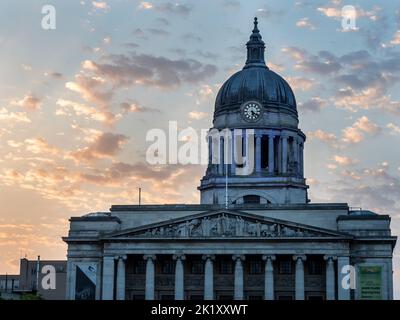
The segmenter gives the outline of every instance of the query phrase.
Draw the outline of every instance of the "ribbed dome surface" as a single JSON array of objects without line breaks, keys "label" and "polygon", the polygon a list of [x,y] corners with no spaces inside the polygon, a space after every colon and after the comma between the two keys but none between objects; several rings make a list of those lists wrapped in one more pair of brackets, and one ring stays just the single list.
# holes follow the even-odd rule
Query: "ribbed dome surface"
[{"label": "ribbed dome surface", "polygon": [[296,109],[296,101],[292,90],[287,82],[280,76],[266,67],[256,66],[253,67],[245,68],[231,76],[223,85],[220,89],[215,102],[215,111],[231,106],[234,107],[250,100],[256,100],[264,104],[284,105],[291,108]]},{"label": "ribbed dome surface", "polygon": [[266,66],[264,56],[265,44],[259,31],[257,17],[254,20],[254,28],[249,40],[246,44],[247,50],[247,59],[244,68],[230,77],[222,86],[216,98],[215,107],[216,112],[230,108],[237,108],[243,103],[250,100],[256,100],[265,105],[285,106],[296,110],[296,101],[292,90],[286,81],[280,76],[271,70]]}]

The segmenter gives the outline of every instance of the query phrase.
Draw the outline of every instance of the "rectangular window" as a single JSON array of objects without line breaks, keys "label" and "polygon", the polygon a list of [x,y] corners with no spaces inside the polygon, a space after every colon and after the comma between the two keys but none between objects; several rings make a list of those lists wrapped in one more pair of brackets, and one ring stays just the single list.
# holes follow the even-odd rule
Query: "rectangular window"
[{"label": "rectangular window", "polygon": [[282,274],[292,274],[292,261],[290,260],[284,260],[279,262],[279,273]]},{"label": "rectangular window", "polygon": [[145,274],[146,272],[146,261],[144,260],[136,260],[134,264],[133,273],[136,274]]},{"label": "rectangular window", "polygon": [[222,274],[232,274],[233,272],[233,261],[227,260],[221,260],[219,264],[219,273]]},{"label": "rectangular window", "polygon": [[322,261],[310,260],[308,264],[308,273],[311,275],[322,275],[323,271],[323,265]]},{"label": "rectangular window", "polygon": [[263,272],[263,265],[262,261],[254,260],[250,260],[249,263],[249,274],[262,274]]},{"label": "rectangular window", "polygon": [[165,260],[161,261],[161,273],[164,274],[173,274],[174,272],[174,261],[172,260]]},{"label": "rectangular window", "polygon": [[204,262],[201,260],[193,260],[191,263],[191,274],[203,274],[204,272]]}]

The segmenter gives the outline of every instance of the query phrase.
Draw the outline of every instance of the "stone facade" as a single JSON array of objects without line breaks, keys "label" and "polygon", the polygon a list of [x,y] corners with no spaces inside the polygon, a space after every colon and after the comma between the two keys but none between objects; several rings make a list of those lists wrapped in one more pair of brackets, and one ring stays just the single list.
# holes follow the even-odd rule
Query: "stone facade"
[{"label": "stone facade", "polygon": [[[212,136],[209,141],[209,165],[200,183],[201,205],[113,205],[109,212],[92,213],[70,219],[70,232],[63,240],[68,244],[67,299],[149,299],[295,299],[299,300],[310,299],[346,300],[353,299],[393,299],[392,255],[396,239],[390,232],[390,216],[377,214],[367,211],[351,211],[346,203],[313,204],[308,200],[306,180],[304,176],[304,145],[306,138],[299,128],[295,97],[286,81],[267,67],[264,60],[264,45],[255,20],[255,26],[247,46],[248,53],[245,67],[225,82],[217,96],[212,130],[220,132],[225,130],[226,136],[217,137],[216,148]],[[230,154],[247,164],[254,157],[254,170],[242,175],[242,165],[228,160]]]},{"label": "stone facade", "polygon": [[64,239],[68,244],[67,299],[76,299],[76,268],[82,265],[90,265],[95,272],[94,290],[96,299],[243,299],[360,299],[359,285],[353,290],[343,289],[341,282],[348,272],[342,273],[343,266],[353,265],[357,271],[360,266],[378,266],[381,273],[379,294],[381,299],[392,299],[392,253],[396,238],[390,235],[390,220],[388,216],[359,211],[350,211],[346,204],[268,205],[235,205],[228,210],[218,205],[113,206],[109,213],[96,213],[77,218],[71,218],[70,234]]}]

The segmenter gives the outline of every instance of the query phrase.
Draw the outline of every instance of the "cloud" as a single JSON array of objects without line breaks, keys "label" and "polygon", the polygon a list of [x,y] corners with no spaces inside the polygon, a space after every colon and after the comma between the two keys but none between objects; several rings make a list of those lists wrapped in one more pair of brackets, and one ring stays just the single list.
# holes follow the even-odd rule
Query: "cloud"
[{"label": "cloud", "polygon": [[[85,78],[80,81],[81,85],[75,90],[79,90],[88,97],[93,97],[93,93],[84,90],[80,87],[95,87],[99,84],[100,80],[109,81],[116,86],[130,86],[135,85],[154,86],[162,88],[172,88],[186,84],[195,84],[215,74],[217,69],[215,65],[205,64],[193,59],[182,59],[174,60],[163,57],[158,57],[151,55],[144,54],[138,55],[133,53],[129,56],[123,55],[111,55],[109,63],[98,63],[88,60],[84,62],[84,68],[94,73],[95,77]],[[105,97],[108,97],[108,92]]]},{"label": "cloud", "polygon": [[41,99],[36,96],[33,94],[29,94],[20,99],[21,100],[12,101],[13,106],[14,105],[17,105],[26,109],[33,111],[39,110],[41,105]]},{"label": "cloud", "polygon": [[124,102],[120,104],[120,105],[124,112],[129,113],[147,112],[154,113],[154,112],[158,113],[161,111],[158,109],[145,106],[142,105],[137,102]]},{"label": "cloud", "polygon": [[285,11],[281,9],[277,9],[277,10],[270,7],[265,6],[256,10],[255,16],[264,18],[268,18],[269,20],[276,19],[276,20],[281,18],[285,13]]},{"label": "cloud", "polygon": [[394,52],[389,51],[382,57],[374,57],[366,50],[361,50],[350,52],[341,56],[336,55],[327,51],[321,51],[316,55],[310,54],[306,50],[295,47],[286,47],[281,50],[296,62],[294,68],[307,74],[312,73],[325,77],[327,81],[331,81],[332,86],[336,91],[331,98],[332,103],[337,107],[346,109],[355,112],[358,108],[365,109],[379,109],[386,112],[394,114],[400,114],[399,108],[400,102],[391,100],[388,90],[396,85],[400,80],[398,74],[400,70],[400,56]]},{"label": "cloud", "polygon": [[59,149],[48,144],[48,142],[43,138],[32,138],[30,139],[26,139],[25,142],[26,150],[30,152],[35,154],[46,155],[55,155],[61,151]]},{"label": "cloud", "polygon": [[111,158],[120,152],[124,143],[128,140],[127,136],[120,134],[115,134],[110,132],[106,132],[98,135],[95,139],[89,146],[70,153],[70,157],[78,162],[83,161],[91,161],[100,159],[105,158]]},{"label": "cloud", "polygon": [[145,32],[140,28],[135,28],[132,32],[132,34],[136,37],[147,40],[148,38]]},{"label": "cloud", "polygon": [[0,107],[0,121],[5,121],[6,123],[10,123],[12,124],[21,122],[24,123],[30,123],[31,121],[28,117],[26,112],[9,112],[6,108],[2,107],[1,109]]},{"label": "cloud", "polygon": [[95,121],[98,121],[105,124],[110,125],[114,123],[122,116],[119,114],[116,115],[108,111],[104,110],[100,110],[83,104],[68,100],[59,99],[55,102],[60,108],[56,110],[55,114],[60,116],[64,115],[68,115],[68,113],[71,109],[77,116],[84,116]]},{"label": "cloud", "polygon": [[204,40],[201,37],[196,34],[192,32],[190,32],[183,34],[182,37],[183,40],[197,42],[201,42]]},{"label": "cloud", "polygon": [[359,168],[351,171],[347,170],[336,173],[340,176],[334,183],[330,182],[327,186],[322,185],[318,188],[324,188],[329,196],[328,201],[341,201],[345,199],[350,202],[350,206],[359,206],[376,212],[382,214],[390,214],[395,218],[400,207],[398,200],[400,196],[400,180],[398,176],[390,174],[390,166],[386,161],[376,167],[370,168]]},{"label": "cloud", "polygon": [[329,7],[318,7],[317,10],[327,17],[332,18],[341,18],[342,16],[341,10],[337,9],[339,8]]},{"label": "cloud", "polygon": [[205,112],[195,111],[190,111],[188,115],[190,119],[199,120],[201,120],[207,117],[208,117],[209,114]]},{"label": "cloud", "polygon": [[152,34],[152,35],[159,36],[168,36],[171,34],[167,31],[162,29],[156,28],[149,28],[146,30]]},{"label": "cloud", "polygon": [[390,42],[390,44],[395,45],[400,45],[400,30],[397,30],[392,39]]},{"label": "cloud", "polygon": [[106,11],[110,9],[110,6],[104,1],[92,1],[92,4],[93,8],[100,10]]},{"label": "cloud", "polygon": [[373,123],[365,116],[359,118],[353,125],[342,130],[343,136],[342,140],[347,143],[352,143],[352,144],[361,142],[364,138],[364,133],[368,133],[374,135],[375,135],[380,131],[380,127],[377,125]]},{"label": "cloud", "polygon": [[300,70],[307,72],[311,72],[319,74],[324,74],[335,73],[341,67],[340,63],[334,55],[328,51],[320,51],[317,55],[308,57],[309,58],[300,62],[295,65],[295,69]]},{"label": "cloud", "polygon": [[303,103],[299,103],[299,110],[305,112],[318,112],[322,110],[326,105],[327,104],[326,100],[323,99],[319,97],[312,97],[312,98],[308,100]]},{"label": "cloud", "polygon": [[157,22],[159,24],[163,26],[169,26],[170,24],[169,20],[168,20],[165,18],[159,17],[155,19]]},{"label": "cloud", "polygon": [[[337,3],[332,7],[318,7],[317,10],[327,17],[338,21],[342,19],[342,17],[353,19],[356,23],[356,27],[352,28],[338,28],[337,31],[341,32],[358,31],[372,51],[381,46],[383,37],[387,31],[389,26],[387,17],[379,6],[374,6],[369,10],[365,10],[361,7],[353,6],[354,10],[349,9],[342,12],[342,8],[343,4]],[[366,19],[371,24],[363,23],[362,19]]]},{"label": "cloud", "polygon": [[315,80],[302,77],[287,77],[286,79],[290,85],[294,90],[307,91],[311,89],[315,84]]},{"label": "cloud", "polygon": [[311,30],[315,30],[316,29],[314,25],[309,21],[309,18],[304,18],[300,19],[300,20],[296,22],[296,26],[300,28],[306,28]]},{"label": "cloud", "polygon": [[193,5],[176,3],[171,3],[169,2],[160,4],[156,4],[149,2],[145,1],[141,1],[138,6],[137,8],[140,10],[155,10],[161,12],[168,13],[185,16],[189,15],[193,8]]},{"label": "cloud", "polygon": [[333,158],[333,159],[338,165],[343,166],[347,166],[355,164],[358,162],[356,159],[354,159],[344,156],[335,155]]},{"label": "cloud", "polygon": [[138,6],[138,10],[139,9],[149,10],[154,8],[154,5],[152,3],[144,1],[141,1]]},{"label": "cloud", "polygon": [[400,127],[392,123],[390,123],[386,125],[386,129],[387,128],[391,130],[391,134],[394,135],[399,135],[400,133]]},{"label": "cloud", "polygon": [[306,50],[298,48],[299,47],[289,46],[291,47],[286,47],[282,48],[282,52],[288,55],[294,60],[298,63],[299,63],[304,60],[308,54]]},{"label": "cloud", "polygon": [[[104,90],[104,86],[106,85],[105,80],[99,77],[92,77],[82,74],[77,74],[75,77],[75,81],[66,82],[65,87],[80,94],[85,100],[91,102],[96,103],[100,105],[104,105],[109,102],[113,94],[111,90]],[[96,67],[88,60],[83,63],[83,68],[88,70],[92,70]]]},{"label": "cloud", "polygon": [[223,0],[223,6],[227,8],[239,8],[240,6],[240,2],[237,0]]},{"label": "cloud", "polygon": [[63,76],[63,74],[59,72],[51,71],[53,72],[45,72],[44,75],[46,77],[50,77],[54,79],[61,79]]},{"label": "cloud", "polygon": [[376,21],[379,19],[378,15],[382,8],[375,6],[370,10],[365,10],[359,7],[354,7],[355,10],[347,10],[342,13],[342,8],[337,6],[341,4],[336,2],[336,7],[317,7],[317,11],[329,18],[340,19],[344,16],[344,17],[354,19],[361,18],[365,17],[372,21]]},{"label": "cloud", "polygon": [[167,2],[159,5],[154,8],[157,10],[163,12],[181,15],[187,16],[193,9],[193,5],[186,4],[174,3]]},{"label": "cloud", "polygon": [[326,132],[320,129],[319,129],[315,131],[311,131],[307,132],[307,137],[311,139],[317,139],[335,148],[338,147],[338,139],[335,134]]}]

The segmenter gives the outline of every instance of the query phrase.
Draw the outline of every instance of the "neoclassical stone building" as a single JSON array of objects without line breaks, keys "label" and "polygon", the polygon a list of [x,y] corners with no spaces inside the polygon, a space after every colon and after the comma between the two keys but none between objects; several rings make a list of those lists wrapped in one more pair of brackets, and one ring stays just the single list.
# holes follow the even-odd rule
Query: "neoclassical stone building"
[{"label": "neoclassical stone building", "polygon": [[[393,299],[392,254],[397,238],[391,235],[389,216],[361,210],[352,211],[346,203],[332,203],[314,204],[309,201],[303,171],[303,153],[306,137],[298,127],[298,116],[294,94],[287,82],[267,67],[264,60],[264,45],[255,20],[254,28],[247,46],[247,60],[243,69],[232,76],[223,84],[216,98],[213,129],[220,131],[228,129],[236,139],[238,131],[241,139],[229,149],[233,158],[239,156],[245,163],[230,162],[224,152],[227,139],[221,138],[215,149],[211,136],[208,168],[200,183],[201,205],[113,205],[109,212],[93,213],[70,219],[70,232],[63,240],[68,244],[67,299],[221,299],[279,299],[283,300],[302,299]],[[243,174],[243,168],[252,156],[255,169]],[[222,161],[214,163],[216,153]]]}]

